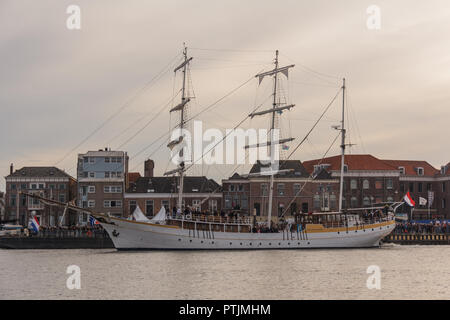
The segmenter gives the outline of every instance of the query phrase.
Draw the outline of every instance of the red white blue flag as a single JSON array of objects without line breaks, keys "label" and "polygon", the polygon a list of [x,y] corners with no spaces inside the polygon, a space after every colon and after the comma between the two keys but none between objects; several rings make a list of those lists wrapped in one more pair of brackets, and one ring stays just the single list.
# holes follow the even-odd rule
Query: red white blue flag
[{"label": "red white blue flag", "polygon": [[404,196],[404,200],[409,206],[413,207],[415,206],[415,202],[412,198],[409,191],[408,191],[406,195]]}]

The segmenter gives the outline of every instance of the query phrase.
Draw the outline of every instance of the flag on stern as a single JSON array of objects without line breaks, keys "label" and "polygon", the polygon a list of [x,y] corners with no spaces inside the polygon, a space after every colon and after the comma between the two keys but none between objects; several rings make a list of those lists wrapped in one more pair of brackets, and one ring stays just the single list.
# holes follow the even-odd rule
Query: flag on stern
[{"label": "flag on stern", "polygon": [[409,206],[413,207],[415,206],[415,202],[412,198],[409,191],[408,191],[406,195],[404,196],[404,200]]},{"label": "flag on stern", "polygon": [[95,225],[97,225],[100,223],[91,215],[89,215],[89,222],[92,227]]}]

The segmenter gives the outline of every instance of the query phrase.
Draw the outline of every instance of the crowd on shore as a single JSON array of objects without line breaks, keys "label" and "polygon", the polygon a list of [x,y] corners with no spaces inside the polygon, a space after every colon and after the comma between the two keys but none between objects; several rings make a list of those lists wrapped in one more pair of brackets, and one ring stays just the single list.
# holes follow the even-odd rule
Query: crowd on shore
[{"label": "crowd on shore", "polygon": [[397,223],[393,233],[400,234],[445,234],[450,233],[450,225],[447,221],[441,222],[437,220],[434,220],[428,223],[420,222],[409,222]]}]

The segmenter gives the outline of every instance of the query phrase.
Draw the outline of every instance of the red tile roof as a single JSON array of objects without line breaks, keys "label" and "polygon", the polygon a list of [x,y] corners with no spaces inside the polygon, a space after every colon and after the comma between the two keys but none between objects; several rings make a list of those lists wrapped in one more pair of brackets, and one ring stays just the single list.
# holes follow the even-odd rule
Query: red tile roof
[{"label": "red tile roof", "polygon": [[129,171],[128,176],[129,183],[133,183],[137,181],[137,179],[141,177],[140,173],[138,172],[130,172]]},{"label": "red tile roof", "polygon": [[422,176],[427,176],[431,177],[434,176],[439,173],[439,170],[435,168],[426,161],[408,160],[383,160],[383,161],[392,166],[398,169],[400,168],[398,167],[404,167],[405,169],[405,175],[412,176],[418,176],[417,168],[421,167],[422,168],[424,169],[424,175]]},{"label": "red tile roof", "polygon": [[[348,170],[363,171],[373,171],[371,170],[380,171],[378,170],[387,171],[394,171],[399,169],[373,156],[368,154],[358,155],[353,154],[351,155],[345,155],[345,163],[348,167]],[[303,164],[310,174],[314,169],[314,165],[320,164],[329,164],[328,170],[337,171],[341,170],[341,155],[337,156],[329,157],[328,158],[312,160],[303,162]]]}]

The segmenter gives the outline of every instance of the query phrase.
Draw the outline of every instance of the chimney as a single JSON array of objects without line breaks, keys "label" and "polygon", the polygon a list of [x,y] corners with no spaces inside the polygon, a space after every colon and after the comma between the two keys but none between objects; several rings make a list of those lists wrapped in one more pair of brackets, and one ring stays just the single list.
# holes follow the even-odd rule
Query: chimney
[{"label": "chimney", "polygon": [[13,172],[13,163],[11,163],[10,166],[10,173],[12,176]]},{"label": "chimney", "polygon": [[150,159],[149,159],[145,161],[144,166],[144,177],[153,177],[154,171],[154,161]]}]

